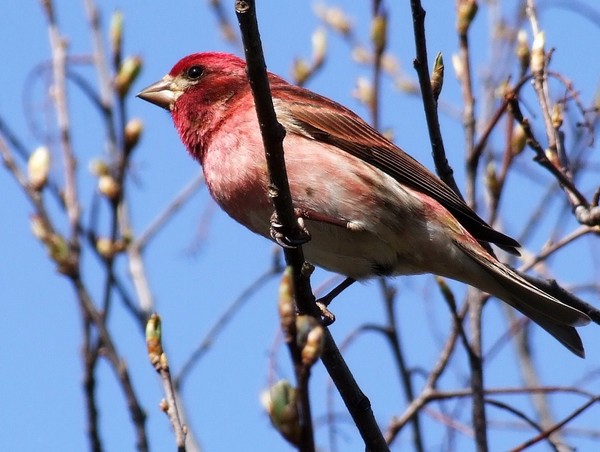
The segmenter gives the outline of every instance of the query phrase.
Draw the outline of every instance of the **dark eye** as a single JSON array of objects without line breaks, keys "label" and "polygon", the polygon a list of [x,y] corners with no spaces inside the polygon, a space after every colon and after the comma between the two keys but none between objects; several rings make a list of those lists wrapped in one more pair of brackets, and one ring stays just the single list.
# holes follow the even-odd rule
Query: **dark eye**
[{"label": "dark eye", "polygon": [[204,69],[202,66],[192,66],[187,70],[186,74],[188,78],[192,80],[196,80],[200,78],[203,75]]}]

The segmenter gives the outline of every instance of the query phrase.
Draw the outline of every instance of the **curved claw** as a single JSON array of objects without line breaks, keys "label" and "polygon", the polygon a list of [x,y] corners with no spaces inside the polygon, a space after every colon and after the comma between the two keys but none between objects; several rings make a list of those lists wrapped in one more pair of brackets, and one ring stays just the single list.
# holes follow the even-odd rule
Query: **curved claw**
[{"label": "curved claw", "polygon": [[315,302],[317,306],[321,312],[322,319],[324,326],[329,326],[335,322],[336,318],[334,314],[328,309],[326,305],[318,301]]},{"label": "curved claw", "polygon": [[301,217],[297,217],[300,235],[296,237],[290,237],[285,234],[283,225],[279,221],[276,213],[273,213],[270,222],[270,230],[269,232],[272,239],[278,244],[284,248],[295,248],[309,242],[311,237],[309,231],[307,230]]}]

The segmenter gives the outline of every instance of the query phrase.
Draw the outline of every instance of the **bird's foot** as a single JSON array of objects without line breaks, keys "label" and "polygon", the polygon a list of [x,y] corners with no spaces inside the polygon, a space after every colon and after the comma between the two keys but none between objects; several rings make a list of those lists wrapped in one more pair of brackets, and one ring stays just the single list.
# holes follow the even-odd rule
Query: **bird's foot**
[{"label": "bird's foot", "polygon": [[284,231],[284,227],[279,220],[276,212],[273,213],[270,220],[270,236],[275,242],[284,248],[295,248],[308,242],[311,238],[309,231],[305,227],[303,219],[300,215],[299,211],[295,208],[295,212],[297,216],[298,228],[293,232],[297,235],[294,237],[289,236],[289,231]]}]

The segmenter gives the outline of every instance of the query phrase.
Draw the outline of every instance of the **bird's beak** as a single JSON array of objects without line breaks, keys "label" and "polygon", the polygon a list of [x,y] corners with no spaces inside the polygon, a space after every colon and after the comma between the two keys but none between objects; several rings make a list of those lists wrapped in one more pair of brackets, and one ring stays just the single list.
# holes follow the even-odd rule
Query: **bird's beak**
[{"label": "bird's beak", "polygon": [[177,98],[176,92],[173,88],[173,78],[168,75],[159,81],[145,88],[138,93],[137,97],[170,111],[172,108]]}]

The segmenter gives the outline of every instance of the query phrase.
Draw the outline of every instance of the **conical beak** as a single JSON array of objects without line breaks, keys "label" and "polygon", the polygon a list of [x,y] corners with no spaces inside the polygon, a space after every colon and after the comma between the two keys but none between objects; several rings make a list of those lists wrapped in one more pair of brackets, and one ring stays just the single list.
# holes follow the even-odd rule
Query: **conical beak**
[{"label": "conical beak", "polygon": [[138,93],[137,97],[170,111],[175,103],[177,97],[172,85],[173,80],[171,76],[168,75],[159,81],[145,88]]}]

